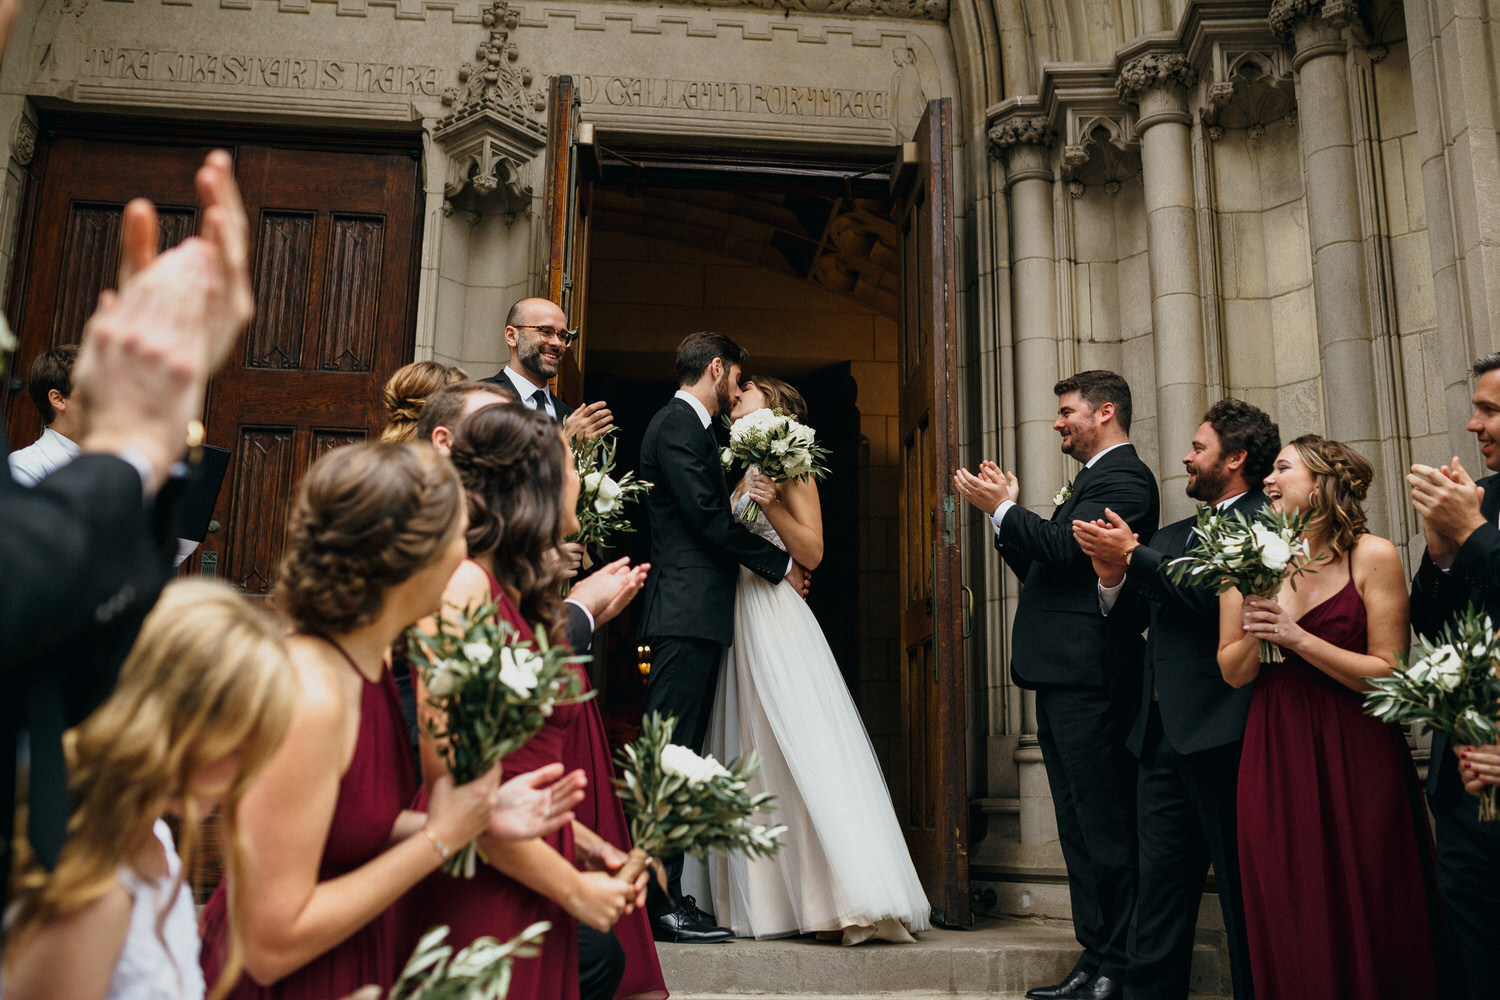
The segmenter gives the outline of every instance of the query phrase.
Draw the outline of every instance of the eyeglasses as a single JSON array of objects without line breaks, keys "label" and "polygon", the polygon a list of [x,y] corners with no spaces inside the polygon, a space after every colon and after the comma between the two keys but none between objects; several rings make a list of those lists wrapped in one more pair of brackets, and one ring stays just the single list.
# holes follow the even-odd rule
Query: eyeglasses
[{"label": "eyeglasses", "polygon": [[545,337],[557,338],[566,350],[578,339],[580,329],[560,329],[548,326],[542,326],[523,324],[517,324],[516,329],[534,329]]}]

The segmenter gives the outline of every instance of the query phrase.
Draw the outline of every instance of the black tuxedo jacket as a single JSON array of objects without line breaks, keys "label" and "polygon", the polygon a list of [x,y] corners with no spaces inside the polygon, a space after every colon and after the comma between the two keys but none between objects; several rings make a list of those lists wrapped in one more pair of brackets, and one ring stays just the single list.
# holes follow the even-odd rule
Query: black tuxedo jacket
[{"label": "black tuxedo jacket", "polygon": [[[39,856],[50,867],[62,845],[69,808],[61,741],[64,730],[83,720],[109,693],[141,622],[170,576],[173,543],[165,511],[169,505],[146,500],[136,468],[115,457],[85,454],[30,488],[14,483],[7,462],[0,476],[0,650],[0,666],[5,692],[0,707],[0,829],[11,830],[17,732],[28,729],[31,742],[30,834]],[[11,837],[0,837],[0,870],[9,871]],[[0,454],[9,451],[0,437]]]},{"label": "black tuxedo jacket", "polygon": [[[1217,662],[1219,631],[1219,599],[1213,586],[1200,582],[1173,583],[1161,571],[1165,564],[1197,547],[1200,541],[1193,531],[1196,515],[1163,527],[1134,551],[1123,590],[1112,614],[1133,616],[1137,624],[1149,624],[1142,678],[1141,705],[1126,745],[1138,756],[1142,753],[1151,700],[1156,695],[1163,729],[1171,746],[1180,753],[1189,754],[1241,741],[1253,689],[1250,685],[1236,690],[1224,681]],[[1225,511],[1251,514],[1266,504],[1264,492],[1255,488],[1237,499]]]},{"label": "black tuxedo jacket", "polygon": [[994,544],[1023,584],[1013,628],[1011,673],[1015,683],[1024,688],[1051,685],[1126,686],[1134,691],[1141,670],[1142,637],[1124,618],[1100,616],[1096,574],[1072,535],[1071,520],[1103,518],[1106,506],[1121,516],[1139,536],[1148,537],[1155,531],[1159,516],[1159,496],[1155,478],[1131,445],[1125,444],[1108,452],[1074,478],[1071,496],[1046,520],[1018,504],[1003,519]]},{"label": "black tuxedo jacket", "polygon": [[[560,423],[566,420],[569,415],[573,412],[574,408],[570,406],[558,395],[551,393],[549,388],[549,394],[553,401],[556,412],[556,420]],[[517,388],[502,368],[502,370],[487,378],[480,380],[486,382],[495,383],[513,391]]]},{"label": "black tuxedo jacket", "polygon": [[687,637],[706,639],[726,646],[732,643],[735,591],[740,564],[774,584],[786,574],[789,556],[770,542],[751,533],[734,518],[715,439],[689,404],[676,396],[654,416],[644,432],[640,465],[640,477],[654,484],[646,500],[651,536],[651,567],[644,590],[637,631],[642,638]]},{"label": "black tuxedo jacket", "polygon": [[[1473,532],[1456,554],[1449,572],[1443,573],[1425,552],[1412,583],[1411,618],[1413,629],[1425,638],[1435,638],[1440,630],[1472,603],[1494,620],[1500,621],[1500,529],[1496,526],[1500,511],[1500,475],[1483,478],[1478,484],[1486,490],[1480,506],[1487,523]],[[1440,782],[1446,792],[1462,792],[1448,737],[1434,733],[1427,782],[1429,792],[1438,793]]]}]

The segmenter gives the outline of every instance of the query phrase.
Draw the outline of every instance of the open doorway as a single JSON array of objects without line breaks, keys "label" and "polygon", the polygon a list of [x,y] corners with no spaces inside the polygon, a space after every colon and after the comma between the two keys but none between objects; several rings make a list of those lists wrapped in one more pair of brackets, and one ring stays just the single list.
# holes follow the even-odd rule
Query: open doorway
[{"label": "open doorway", "polygon": [[[589,343],[584,397],[608,399],[620,429],[620,462],[634,464],[645,425],[674,392],[673,357],[679,339],[697,329],[726,332],[750,352],[749,372],[776,376],[797,385],[809,402],[811,422],[830,449],[830,476],[820,484],[826,544],[810,600],[876,748],[894,798],[900,800],[898,485],[899,481],[897,372],[898,242],[887,175],[847,179],[859,166],[821,176],[673,171],[611,170],[606,166],[592,188],[586,313]],[[611,635],[604,673],[606,713],[620,732],[637,722],[644,685],[628,622]],[[631,550],[641,560],[650,556],[644,516]]]}]

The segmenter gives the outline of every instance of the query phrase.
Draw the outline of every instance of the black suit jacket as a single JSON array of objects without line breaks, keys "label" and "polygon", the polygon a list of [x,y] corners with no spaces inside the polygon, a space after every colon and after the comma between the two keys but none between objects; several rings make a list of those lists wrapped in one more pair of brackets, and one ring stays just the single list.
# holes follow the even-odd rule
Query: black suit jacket
[{"label": "black suit jacket", "polygon": [[[1453,620],[1472,602],[1494,620],[1500,621],[1500,529],[1496,526],[1500,511],[1500,475],[1483,478],[1478,484],[1485,489],[1480,509],[1487,522],[1471,534],[1456,554],[1449,572],[1444,573],[1425,552],[1412,582],[1411,619],[1414,630],[1425,638],[1435,638],[1444,625]],[[1445,794],[1462,794],[1462,789],[1448,737],[1434,733],[1427,782],[1428,791],[1436,794],[1442,788]]]},{"label": "black suit jacket", "polygon": [[[139,475],[131,465],[113,456],[83,455],[29,489],[13,482],[7,463],[0,477],[0,650],[6,696],[0,699],[0,827],[11,830],[17,732],[25,729],[31,734],[30,834],[42,861],[53,865],[64,838],[69,805],[61,742],[63,731],[83,720],[112,690],[117,673],[143,619],[170,575],[172,538],[164,505],[146,500]],[[0,838],[0,870],[9,871],[11,837]],[[0,454],[9,451],[0,437]]]},{"label": "black suit jacket", "polygon": [[1072,535],[1071,520],[1103,518],[1106,506],[1124,518],[1136,534],[1149,538],[1159,519],[1159,497],[1155,478],[1128,443],[1108,452],[1074,478],[1071,496],[1046,520],[1018,504],[1003,519],[995,543],[1003,558],[1023,583],[1013,628],[1011,673],[1015,683],[1024,688],[1056,684],[1136,687],[1141,667],[1142,638],[1124,618],[1100,616],[1096,574]]},{"label": "black suit jacket", "polygon": [[[1142,753],[1151,700],[1156,695],[1163,729],[1170,745],[1182,755],[1241,741],[1253,689],[1250,684],[1237,690],[1224,681],[1217,662],[1219,631],[1219,599],[1213,586],[1200,582],[1173,583],[1161,571],[1165,564],[1197,547],[1200,541],[1193,533],[1195,515],[1165,526],[1134,550],[1124,586],[1113,613],[1134,616],[1137,623],[1148,625],[1139,711],[1126,744],[1137,757]],[[1257,488],[1236,499],[1225,511],[1251,514],[1266,504],[1265,494]]]},{"label": "black suit jacket", "polygon": [[[574,408],[570,406],[559,396],[548,391],[553,401],[556,412],[556,420],[560,423],[566,420],[569,415],[573,412]],[[513,391],[517,388],[503,369],[493,375],[481,380],[497,384]]]},{"label": "black suit jacket", "polygon": [[688,403],[675,396],[649,423],[642,438],[640,476],[654,485],[645,502],[651,531],[651,567],[644,590],[637,631],[642,638],[694,637],[728,646],[732,640],[735,593],[739,564],[775,584],[786,574],[789,556],[770,542],[751,533],[734,518],[715,440]]}]

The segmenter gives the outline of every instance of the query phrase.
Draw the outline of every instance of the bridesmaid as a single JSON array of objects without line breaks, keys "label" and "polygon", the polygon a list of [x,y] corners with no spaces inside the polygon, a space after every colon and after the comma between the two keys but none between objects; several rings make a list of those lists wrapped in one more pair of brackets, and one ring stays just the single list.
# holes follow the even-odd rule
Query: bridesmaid
[{"label": "bridesmaid", "polygon": [[[1388,675],[1409,641],[1409,609],[1405,575],[1393,544],[1368,532],[1362,504],[1373,476],[1369,461],[1341,443],[1306,434],[1281,450],[1264,482],[1267,496],[1278,511],[1302,510],[1312,517],[1304,535],[1317,571],[1284,585],[1274,600],[1227,592],[1221,599],[1219,666],[1226,681],[1236,687],[1255,682],[1245,733],[1238,788],[1239,842],[1253,983],[1259,1000],[1302,1000],[1310,998],[1431,1000],[1439,995],[1435,949],[1442,911],[1436,906],[1432,848],[1424,806],[1402,729],[1366,716],[1362,699],[1370,678]],[[1261,664],[1259,639],[1281,647],[1285,662]]]},{"label": "bridesmaid", "polygon": [[569,787],[557,799],[534,786],[557,777],[561,769],[519,779],[497,792],[498,770],[457,788],[447,777],[434,782],[426,814],[405,809],[415,791],[415,776],[387,658],[388,646],[408,625],[437,607],[446,581],[465,554],[463,491],[451,467],[429,449],[415,445],[371,443],[342,448],[325,455],[307,472],[288,525],[288,546],[273,595],[293,627],[287,649],[303,689],[286,738],[242,798],[243,873],[233,902],[222,884],[204,911],[204,969],[212,982],[222,965],[230,912],[242,917],[246,976],[232,996],[329,1000],[367,984],[390,986],[406,957],[393,902],[441,863],[444,851],[467,843],[486,830],[524,837],[572,818],[547,814],[576,800]]},{"label": "bridesmaid", "polygon": [[[468,559],[453,575],[444,594],[444,604],[461,608],[490,601],[499,603],[498,615],[528,639],[535,626],[560,639],[564,627],[556,561],[547,556],[575,526],[579,482],[560,428],[545,413],[496,403],[467,416],[459,427],[450,453],[469,497]],[[539,919],[552,922],[538,959],[516,963],[511,996],[576,999],[579,995],[577,922],[607,932],[637,898],[638,889],[616,880],[603,870],[581,871],[577,861],[606,852],[597,834],[575,821],[544,838],[503,843],[480,839],[490,865],[465,882],[439,873],[425,880],[413,896],[414,927],[441,921],[451,926],[450,940],[456,947],[485,934],[503,941]],[[596,707],[591,701],[557,708],[540,732],[502,761],[507,770],[533,768],[571,759],[568,747]],[[439,750],[424,736],[423,769],[430,782],[447,772]],[[607,793],[610,774],[589,773],[590,791]],[[418,681],[419,705],[427,701]]]}]

